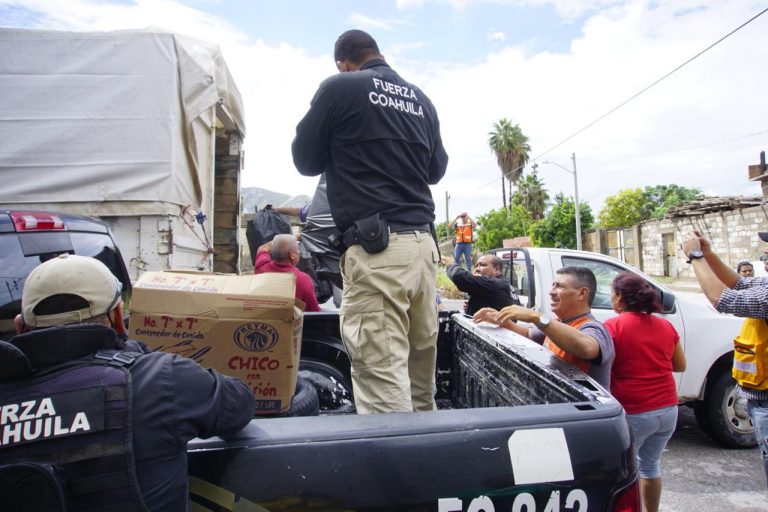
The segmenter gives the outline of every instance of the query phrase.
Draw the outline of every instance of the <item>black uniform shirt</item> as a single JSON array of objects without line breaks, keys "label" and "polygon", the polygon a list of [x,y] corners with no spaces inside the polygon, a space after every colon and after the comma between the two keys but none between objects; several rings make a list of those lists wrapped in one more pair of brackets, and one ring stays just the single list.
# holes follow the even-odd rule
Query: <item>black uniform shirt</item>
[{"label": "black uniform shirt", "polygon": [[[147,508],[152,511],[189,511],[186,442],[196,437],[224,436],[236,432],[249,423],[255,407],[253,392],[241,381],[201,366],[192,359],[168,353],[156,352],[140,355],[129,368],[132,379],[133,450],[139,487]],[[37,347],[37,357],[32,359],[33,367],[43,369],[89,354],[88,350],[110,349],[115,347],[115,332],[110,328],[97,324],[76,324],[37,330],[15,337],[12,342],[20,347]],[[125,349],[132,350],[139,348],[139,343],[128,341]]]},{"label": "black uniform shirt", "polygon": [[466,309],[466,314],[471,315],[483,307],[489,307],[498,310],[510,305],[520,305],[520,301],[516,291],[512,287],[508,279],[502,276],[475,276],[459,265],[451,264],[446,270],[449,277],[459,290],[470,295]]},{"label": "black uniform shirt", "polygon": [[292,147],[294,163],[301,174],[311,176],[326,172],[328,199],[335,224],[343,231],[356,221],[378,212],[388,221],[417,225],[434,221],[434,205],[428,185],[438,183],[446,171],[448,158],[442,143],[437,115],[431,102],[421,90],[404,80],[381,59],[374,59],[364,64],[359,71],[340,73],[323,81],[311,102],[310,110],[298,125]]}]

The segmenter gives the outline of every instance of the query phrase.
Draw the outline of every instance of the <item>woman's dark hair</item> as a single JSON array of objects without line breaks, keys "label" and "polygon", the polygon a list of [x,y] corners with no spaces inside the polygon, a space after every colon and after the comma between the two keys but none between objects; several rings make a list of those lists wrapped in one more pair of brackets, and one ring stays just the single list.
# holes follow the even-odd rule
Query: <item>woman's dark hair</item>
[{"label": "woman's dark hair", "polygon": [[621,296],[621,301],[626,311],[635,312],[649,313],[657,312],[661,310],[660,298],[656,290],[644,279],[630,272],[622,272],[616,276],[611,285],[615,294]]}]

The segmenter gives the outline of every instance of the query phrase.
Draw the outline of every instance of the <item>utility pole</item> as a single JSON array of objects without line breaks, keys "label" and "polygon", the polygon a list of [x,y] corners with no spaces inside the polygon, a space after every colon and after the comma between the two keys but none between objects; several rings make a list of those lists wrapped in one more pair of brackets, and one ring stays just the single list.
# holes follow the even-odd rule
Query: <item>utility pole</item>
[{"label": "utility pole", "polygon": [[446,229],[448,232],[448,227],[450,222],[449,207],[450,196],[447,190],[445,193],[445,198],[446,204],[445,209],[446,207],[445,213],[446,211]]},{"label": "utility pole", "polygon": [[581,228],[580,209],[580,205],[578,191],[578,184],[576,162],[575,152],[572,153],[573,171],[574,181],[575,203],[576,236],[577,246],[577,250],[582,251],[582,237]]},{"label": "utility pole", "polygon": [[[580,205],[578,191],[578,180],[577,173],[575,151],[572,155],[572,170],[556,162],[550,161],[543,161],[542,164],[551,164],[561,168],[567,172],[572,174],[574,178],[574,192],[576,232],[577,249],[582,250],[581,220],[580,215]],[[538,165],[538,164],[534,163],[533,166],[534,172]]]}]

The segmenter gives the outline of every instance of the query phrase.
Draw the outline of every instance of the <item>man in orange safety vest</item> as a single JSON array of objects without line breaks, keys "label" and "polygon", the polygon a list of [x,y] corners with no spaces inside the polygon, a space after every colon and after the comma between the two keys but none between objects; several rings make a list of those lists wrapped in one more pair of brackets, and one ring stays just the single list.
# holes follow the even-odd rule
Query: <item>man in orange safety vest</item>
[{"label": "man in orange safety vest", "polygon": [[456,231],[454,257],[454,261],[456,265],[461,265],[461,257],[463,254],[466,269],[471,272],[472,268],[472,244],[474,240],[474,229],[478,224],[470,218],[466,212],[462,212],[453,223],[453,227]]}]

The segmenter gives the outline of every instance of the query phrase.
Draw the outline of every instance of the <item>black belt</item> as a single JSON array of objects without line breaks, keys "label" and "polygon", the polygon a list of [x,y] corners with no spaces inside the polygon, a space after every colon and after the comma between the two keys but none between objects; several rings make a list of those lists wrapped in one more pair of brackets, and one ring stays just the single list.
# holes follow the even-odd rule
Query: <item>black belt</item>
[{"label": "black belt", "polygon": [[431,233],[431,226],[429,223],[416,225],[412,224],[405,224],[393,222],[388,222],[390,233],[392,233],[422,232]]}]

